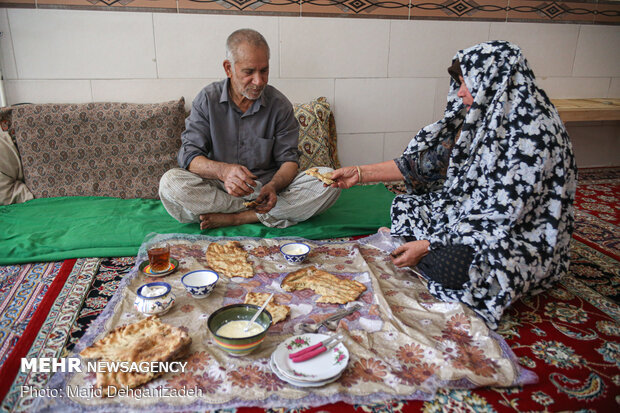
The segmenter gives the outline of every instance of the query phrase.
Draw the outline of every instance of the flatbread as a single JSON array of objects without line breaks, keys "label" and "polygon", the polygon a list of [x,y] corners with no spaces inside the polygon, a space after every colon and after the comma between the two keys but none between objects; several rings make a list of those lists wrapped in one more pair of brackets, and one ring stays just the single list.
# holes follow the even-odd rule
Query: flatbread
[{"label": "flatbread", "polygon": [[317,178],[327,185],[330,185],[336,182],[331,179],[331,172],[326,172],[328,173],[323,174],[318,171],[318,168],[311,168],[305,171],[306,174]]},{"label": "flatbread", "polygon": [[298,270],[287,275],[281,283],[281,287],[286,291],[302,290],[307,288],[311,289],[321,296],[317,301],[323,303],[331,303],[344,304],[357,299],[366,289],[364,285],[357,281],[334,275],[311,266]]},{"label": "flatbread", "polygon": [[[265,309],[271,314],[273,325],[283,320],[287,317],[290,312],[290,307],[288,306],[277,304],[274,297],[268,304]],[[266,293],[250,292],[246,294],[244,303],[248,304],[252,304],[262,306],[270,294]]]},{"label": "flatbread", "polygon": [[254,271],[252,265],[248,260],[248,253],[243,249],[238,241],[230,241],[225,244],[211,243],[207,249],[206,254],[206,258],[210,267],[219,274],[229,277],[238,277],[250,278],[254,276]]},{"label": "flatbread", "polygon": [[251,201],[248,201],[243,203],[243,205],[247,208],[252,209],[259,205],[261,205],[255,200]]},{"label": "flatbread", "polygon": [[[119,327],[109,333],[103,338],[84,350],[79,354],[86,359],[97,359],[110,362],[169,362],[183,357],[188,354],[192,340],[187,333],[179,328],[162,323],[157,316],[152,316],[135,323]],[[120,388],[134,388],[151,380],[164,373],[156,372],[96,372],[96,387],[101,388],[103,397],[114,396]]]}]

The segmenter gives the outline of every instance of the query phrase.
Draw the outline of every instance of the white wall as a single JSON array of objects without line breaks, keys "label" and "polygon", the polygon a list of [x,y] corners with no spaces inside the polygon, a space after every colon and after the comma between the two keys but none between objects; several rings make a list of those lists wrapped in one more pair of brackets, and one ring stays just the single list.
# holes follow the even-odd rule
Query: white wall
[{"label": "white wall", "polygon": [[[472,22],[412,21],[377,19],[282,17],[60,10],[0,9],[0,54],[8,103],[86,102],[99,101],[156,102],[186,97],[187,107],[203,85],[224,76],[222,65],[225,37],[234,30],[243,27],[255,28],[265,36],[272,49],[270,82],[281,90],[294,102],[306,101],[319,96],[326,96],[334,109],[339,137],[339,154],[344,165],[388,160],[400,154],[412,136],[422,127],[441,117],[449,83],[446,69],[457,49],[492,39],[510,40],[521,46],[542,86],[552,98],[620,97],[620,27],[596,25]],[[607,129],[613,147],[618,148],[618,127]],[[580,161],[581,166],[597,164],[595,158]]]}]

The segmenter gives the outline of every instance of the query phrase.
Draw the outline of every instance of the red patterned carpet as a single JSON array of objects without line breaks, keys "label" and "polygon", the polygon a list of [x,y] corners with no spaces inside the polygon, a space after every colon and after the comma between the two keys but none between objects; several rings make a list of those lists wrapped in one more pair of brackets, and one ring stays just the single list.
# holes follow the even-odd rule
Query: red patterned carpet
[{"label": "red patterned carpet", "polygon": [[[278,412],[548,412],[599,412],[604,413],[620,411],[620,230],[620,167],[580,170],[576,207],[576,225],[571,250],[571,263],[569,274],[551,290],[539,295],[522,299],[507,312],[498,330],[512,348],[523,366],[535,372],[539,378],[539,383],[521,388],[490,388],[471,390],[440,390],[434,400],[426,402],[406,402],[397,400],[375,405],[348,405],[341,403],[314,408],[285,408],[269,411]],[[116,289],[120,280],[134,265],[135,258],[103,259],[76,319],[68,330],[63,352],[71,349],[94,318],[101,312]],[[2,411],[27,411],[19,402],[14,386],[2,403]],[[262,412],[262,409],[240,408],[238,412]],[[36,340],[30,354],[36,350]]]},{"label": "red patterned carpet", "polygon": [[620,168],[594,168],[579,170],[579,183],[576,196],[576,223],[574,238],[620,261],[620,240],[618,229],[620,222]]}]

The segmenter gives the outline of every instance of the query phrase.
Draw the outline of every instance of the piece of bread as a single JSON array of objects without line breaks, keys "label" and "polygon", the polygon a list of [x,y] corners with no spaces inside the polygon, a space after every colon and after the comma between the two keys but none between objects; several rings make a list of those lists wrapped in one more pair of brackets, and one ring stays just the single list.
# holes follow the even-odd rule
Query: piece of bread
[{"label": "piece of bread", "polygon": [[229,277],[238,277],[250,278],[254,276],[254,271],[252,265],[248,260],[248,253],[243,249],[238,241],[230,241],[225,244],[211,243],[207,249],[206,254],[206,258],[210,267],[219,274]]},{"label": "piece of bread", "polygon": [[[109,333],[103,338],[84,350],[79,354],[86,359],[98,359],[102,361],[138,363],[145,362],[169,362],[183,357],[188,354],[192,339],[188,334],[179,328],[162,323],[157,316],[152,316],[135,323],[119,327]],[[114,396],[116,392],[122,388],[134,388],[151,380],[164,373],[154,372],[147,372],[123,371],[98,371],[96,375],[96,387],[101,388],[103,396]]]},{"label": "piece of bread", "polygon": [[248,201],[243,203],[244,206],[249,209],[252,209],[259,205],[261,205],[255,200],[251,201]]},{"label": "piece of bread", "polygon": [[281,283],[281,287],[286,291],[292,291],[309,288],[322,296],[316,302],[344,304],[357,299],[362,292],[366,291],[366,287],[361,283],[356,281],[334,275],[311,266],[298,270],[287,275]]},{"label": "piece of bread", "polygon": [[[275,296],[268,304],[265,309],[271,314],[273,325],[283,320],[287,317],[290,312],[290,307],[288,306],[282,305],[275,303]],[[248,304],[252,304],[262,306],[270,294],[266,293],[250,292],[246,294],[244,303]]]},{"label": "piece of bread", "polygon": [[[114,397],[117,393],[125,388],[134,388],[150,381],[162,375],[165,372],[149,372],[145,373],[137,372],[125,372],[119,371],[115,372],[97,372],[96,377],[96,387],[101,388],[103,397]],[[150,361],[159,361],[166,362],[185,358],[190,352],[190,345],[188,345],[184,348],[180,348],[178,352],[174,354],[167,360],[147,360]]]},{"label": "piece of bread", "polygon": [[331,172],[330,172],[323,174],[318,171],[318,168],[311,168],[307,170],[306,169],[305,174],[306,174],[317,178],[327,185],[331,185],[335,182],[331,179]]}]

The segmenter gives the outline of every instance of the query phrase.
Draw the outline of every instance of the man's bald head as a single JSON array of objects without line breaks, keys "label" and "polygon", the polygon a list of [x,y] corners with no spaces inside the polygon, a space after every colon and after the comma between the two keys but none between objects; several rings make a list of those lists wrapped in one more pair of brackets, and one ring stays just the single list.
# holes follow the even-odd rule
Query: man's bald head
[{"label": "man's bald head", "polygon": [[238,57],[238,49],[240,45],[246,43],[254,47],[266,49],[268,59],[270,55],[270,50],[266,40],[260,33],[255,30],[246,28],[237,30],[228,36],[226,43],[226,59],[230,61],[233,66]]}]

